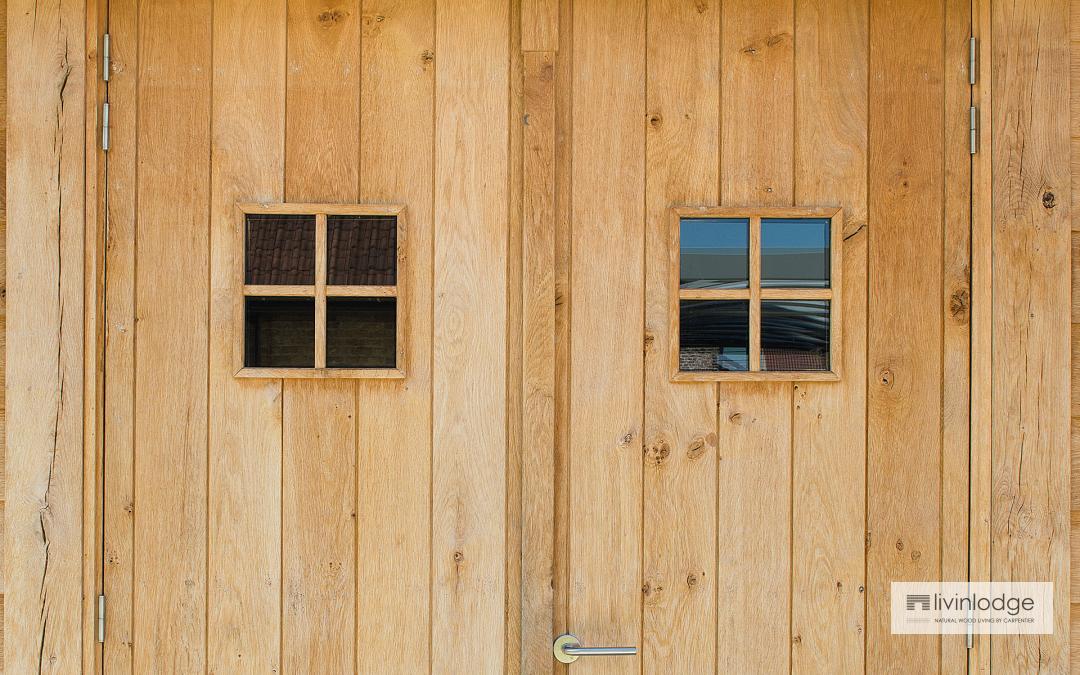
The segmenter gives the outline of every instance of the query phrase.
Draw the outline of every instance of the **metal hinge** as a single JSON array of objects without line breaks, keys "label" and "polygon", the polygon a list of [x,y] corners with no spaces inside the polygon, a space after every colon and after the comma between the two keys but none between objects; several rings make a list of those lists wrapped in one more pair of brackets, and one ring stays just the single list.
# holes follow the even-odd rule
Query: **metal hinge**
[{"label": "metal hinge", "polygon": [[975,155],[978,151],[978,143],[979,139],[978,128],[978,108],[974,106],[971,106],[969,112],[970,147],[970,154]]},{"label": "metal hinge", "polygon": [[102,110],[102,147],[103,151],[109,151],[109,104],[107,101],[103,103]]},{"label": "metal hinge", "polygon": [[97,614],[97,643],[104,643],[105,639],[105,625],[106,600],[104,595],[98,595]]},{"label": "metal hinge", "polygon": [[102,74],[104,82],[108,82],[110,78],[111,63],[110,54],[110,35],[106,32],[103,37],[102,56]]},{"label": "metal hinge", "polygon": [[978,54],[977,38],[971,35],[969,42],[969,85],[975,85],[977,80]]}]

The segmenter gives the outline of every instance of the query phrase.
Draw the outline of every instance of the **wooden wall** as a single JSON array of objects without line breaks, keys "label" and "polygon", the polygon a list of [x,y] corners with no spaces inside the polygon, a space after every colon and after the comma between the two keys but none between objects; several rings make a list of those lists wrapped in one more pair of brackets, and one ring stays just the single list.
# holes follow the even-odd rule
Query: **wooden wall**
[{"label": "wooden wall", "polygon": [[[940,125],[964,104],[954,96],[965,54],[958,41],[895,25],[967,20],[964,3],[857,3],[797,0],[792,11],[765,3],[698,3],[689,12],[656,0],[630,36],[645,48],[631,73],[644,86],[628,114],[643,119],[642,260],[655,253],[654,225],[666,202],[842,202],[847,208],[845,259],[848,374],[841,386],[678,389],[665,385],[646,349],[642,442],[715,447],[695,463],[684,453],[643,474],[644,580],[707,572],[643,608],[648,671],[669,672],[677,652],[707,669],[721,649],[738,665],[775,639],[791,646],[768,654],[783,669],[829,672],[897,666],[954,673],[956,646],[888,637],[887,579],[953,569],[952,464],[965,444],[965,385],[957,383],[966,335],[964,232],[948,214],[963,214],[962,200],[947,189],[965,128]],[[572,140],[583,99],[567,84],[589,56],[586,1],[533,0],[488,9],[500,22],[473,22],[475,14],[441,3],[351,2],[339,14],[304,2],[191,4],[187,20],[113,0],[115,25],[136,35],[173,35],[198,66],[185,76],[198,96],[178,121],[215,153],[188,159],[206,181],[193,187],[205,211],[204,270],[219,269],[215,209],[242,194],[274,199],[296,198],[316,180],[338,199],[407,200],[415,220],[430,224],[419,251],[457,240],[455,209],[493,227],[515,192],[475,202],[465,190],[470,181],[515,182],[513,145],[481,148],[505,159],[483,170],[453,163],[454,149],[478,139],[479,124],[522,130],[523,272],[523,423],[561,448],[553,458],[540,441],[522,445],[523,475],[566,475],[570,312]],[[442,631],[494,631],[509,645],[492,670],[517,669],[514,630],[497,625],[515,572],[492,562],[494,532],[476,528],[461,512],[441,512],[441,538],[399,537],[386,520],[368,515],[437,497],[453,509],[459,468],[481,451],[498,471],[498,410],[483,422],[446,418],[458,379],[436,380],[423,340],[412,346],[418,386],[366,385],[323,395],[294,385],[243,383],[219,375],[220,343],[205,342],[207,404],[220,407],[234,426],[208,425],[205,443],[230,450],[187,466],[207,479],[202,536],[179,540],[185,553],[209,555],[203,577],[158,561],[165,583],[193,581],[208,625],[171,624],[171,631],[207,631],[206,644],[147,633],[139,641],[163,643],[145,659],[169,658],[190,647],[194,667],[267,669],[308,658],[312,649],[369,670],[362,644],[313,645],[314,628],[301,610],[279,613],[281,599],[339,592],[352,599],[309,621],[352,621],[407,670],[457,668],[452,642],[428,644],[426,620]],[[85,131],[85,5],[11,0],[5,22],[20,49],[8,51],[7,171],[10,314],[8,318],[7,429],[3,581],[7,671],[79,672],[92,630],[83,608],[83,152],[95,144]],[[1065,184],[1065,1],[984,9],[993,27],[994,52],[983,51],[1000,101],[984,150],[994,160],[998,241],[1018,241],[994,261],[995,395],[1026,404],[1025,413],[996,409],[997,420],[1033,419],[1038,441],[1017,440],[1000,421],[993,436],[993,474],[1014,477],[1024,456],[1024,481],[994,483],[996,523],[985,544],[1022,574],[1047,572],[1063,585],[1068,569],[1064,521],[1064,357],[1061,280],[1069,221],[1074,255],[1080,248],[1080,1],[1072,0],[1072,199]],[[546,634],[567,628],[570,593],[562,538],[567,495],[522,480],[523,613],[520,648],[523,673],[549,666]],[[286,413],[301,417],[306,407],[338,411],[358,453],[346,472],[322,479],[357,485],[356,516],[344,485],[340,510],[319,515],[322,529],[280,541],[288,509],[305,507],[298,495],[259,489],[292,471],[300,486],[318,466],[282,463],[292,437],[281,435]],[[763,621],[751,640],[736,643],[713,617],[718,599],[748,606],[770,586],[722,587],[722,548],[684,534],[721,527],[758,582],[792,586],[790,623]],[[992,650],[996,669],[1066,671],[1063,632],[1050,641],[1002,640]],[[434,302],[436,289],[459,302],[456,311],[416,316],[420,336],[469,314],[470,276],[434,279],[413,263],[421,306]],[[354,137],[283,115],[285,105],[326,99],[358,132]],[[737,447],[778,415],[791,420],[788,435],[761,441],[789,462],[773,465],[739,456]],[[132,658],[131,608],[119,588],[110,626],[111,658]],[[119,184],[134,189],[135,123],[114,118]],[[773,505],[732,491],[765,472],[779,472],[792,491]],[[452,254],[510,268],[511,230]],[[308,71],[323,58],[343,58],[341,33],[363,46],[353,67],[289,82],[286,70]],[[316,579],[286,565],[309,540],[327,561],[354,561]],[[1073,430],[1072,570],[1080,569],[1080,442]],[[221,325],[220,279],[210,273],[202,284],[204,334]],[[160,78],[151,48],[138,55],[122,41],[113,45],[120,68]],[[663,332],[647,269],[640,290],[647,344]],[[430,485],[432,428],[446,435],[446,484]],[[468,509],[500,509],[514,494],[468,494]],[[1080,669],[1080,597],[1071,590],[1074,669]],[[764,527],[791,567],[771,565],[775,553],[750,546]],[[517,127],[514,96],[496,97],[479,80],[522,95],[528,125]],[[121,240],[137,206],[121,197],[113,205]],[[926,333],[888,340],[902,318],[929,326]],[[414,424],[390,432],[377,421],[407,408]],[[475,424],[481,443],[456,444],[455,424]],[[739,107],[769,92],[760,119]],[[524,54],[519,85],[510,66],[519,38]],[[161,88],[148,87],[146,104],[168,109]],[[1056,106],[1035,115],[1025,90]],[[216,484],[229,471],[249,475],[251,483]],[[465,609],[488,616],[489,623],[461,625]],[[254,54],[230,39],[230,31],[251,35]],[[741,509],[754,530],[731,525],[731,509]],[[1020,147],[1038,156],[1011,174]],[[136,96],[134,78],[116,77],[115,87]],[[325,156],[301,141],[320,132]],[[1038,496],[1041,511],[1009,510]],[[109,358],[123,364],[125,344],[118,339]],[[935,440],[909,449],[916,430]],[[1075,357],[1072,419],[1079,413]],[[429,578],[426,557],[437,554],[438,573]],[[121,512],[133,494],[110,495]],[[677,30],[687,39],[679,47],[663,34]],[[830,489],[838,479],[858,486],[849,492]],[[905,255],[915,267],[882,265]],[[109,562],[132,565],[131,549]],[[1072,353],[1080,343],[1074,305]],[[908,287],[918,274],[918,307]],[[1022,538],[1000,524],[1023,524]],[[1059,265],[1030,265],[1046,254]],[[454,361],[453,343],[437,359]],[[513,349],[513,336],[491,348]],[[121,245],[110,256],[135,256]],[[437,110],[453,112],[440,127]]]}]

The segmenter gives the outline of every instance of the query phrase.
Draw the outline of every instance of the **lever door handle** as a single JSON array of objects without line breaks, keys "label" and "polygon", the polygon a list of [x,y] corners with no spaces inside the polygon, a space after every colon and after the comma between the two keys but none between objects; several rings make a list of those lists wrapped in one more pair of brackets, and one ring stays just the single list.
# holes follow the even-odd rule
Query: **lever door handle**
[{"label": "lever door handle", "polygon": [[636,647],[583,647],[577,637],[568,633],[557,637],[553,643],[553,652],[555,659],[562,663],[572,663],[582,656],[635,656],[638,651]]}]

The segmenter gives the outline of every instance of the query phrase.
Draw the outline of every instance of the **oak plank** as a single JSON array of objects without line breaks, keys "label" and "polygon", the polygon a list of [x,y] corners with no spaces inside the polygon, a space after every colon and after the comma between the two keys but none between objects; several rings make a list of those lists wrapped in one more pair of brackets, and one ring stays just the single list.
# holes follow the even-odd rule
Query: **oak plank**
[{"label": "oak plank", "polygon": [[1067,672],[1069,665],[1069,544],[1069,478],[1070,293],[1069,274],[1071,235],[1069,156],[1069,6],[1065,0],[992,4],[991,13],[994,41],[991,53],[995,102],[992,114],[993,154],[993,427],[991,572],[994,580],[1037,580],[1054,582],[1054,634],[1039,636],[995,636],[991,642],[991,667],[998,672]]},{"label": "oak plank", "polygon": [[135,276],[135,328],[134,599],[134,672],[194,672],[206,669],[207,440],[209,254],[211,74],[211,4],[203,0],[187,3],[176,0],[138,6],[138,98],[136,214],[136,261]]},{"label": "oak plank", "polygon": [[[645,136],[642,121],[646,108],[645,89],[646,6],[643,0],[575,4],[573,11],[574,53],[573,96],[572,241],[574,262],[571,273],[572,324],[571,328],[570,435],[569,624],[586,645],[640,645],[641,618],[643,393],[644,207],[642,193],[645,175]],[[627,673],[640,671],[640,657],[589,661],[573,665],[585,673]]]},{"label": "oak plank", "polygon": [[110,0],[110,116],[111,120],[109,166],[107,179],[109,236],[105,252],[105,383],[103,429],[104,439],[103,466],[105,490],[103,500],[103,590],[108,599],[109,613],[103,650],[103,668],[109,672],[133,672],[134,501],[135,345],[136,323],[135,319],[136,163],[138,44],[138,3],[133,0]]},{"label": "oak plank", "polygon": [[[282,672],[340,673],[355,670],[356,554],[356,384],[348,381],[322,380],[286,380],[283,385],[282,576]],[[358,0],[349,0],[331,7],[315,0],[288,0],[286,23],[287,58],[285,153],[285,201],[306,203],[359,201],[360,6]]]},{"label": "oak plank", "polygon": [[18,252],[7,261],[7,411],[5,531],[5,666],[8,672],[75,672],[82,667],[83,388],[83,330],[85,127],[85,8],[82,3],[40,5],[22,0],[12,0],[6,7],[7,50],[7,91],[18,94],[7,98],[7,250]]},{"label": "oak plank", "polygon": [[244,226],[233,204],[239,201],[279,201],[283,200],[285,119],[285,0],[251,0],[213,4],[214,72],[211,207],[210,385],[209,400],[210,429],[208,551],[208,670],[212,672],[281,672],[282,381],[239,380],[233,376],[236,315],[242,313],[239,284],[244,255],[236,231]]},{"label": "oak plank", "polygon": [[[433,61],[435,8],[432,0],[401,3],[390,0],[364,0],[361,49],[360,195],[363,201],[407,204],[409,232],[399,243],[409,264],[399,272],[398,284],[404,288],[404,307],[398,310],[405,323],[405,346],[409,357],[408,378],[400,382],[365,382],[359,389],[358,445],[357,550],[357,668],[359,672],[412,673],[428,671],[431,651],[429,646],[431,449],[431,399],[433,194],[430,186],[434,170],[433,108],[435,65]],[[329,295],[340,289],[328,288]]]},{"label": "oak plank", "polygon": [[[718,424],[718,594],[717,644],[718,670],[734,672],[787,671],[790,664],[791,496],[791,430],[792,384],[737,382],[718,382],[719,419]],[[777,0],[723,2],[721,20],[721,130],[720,197],[722,206],[794,206],[793,160],[794,142],[794,4]],[[778,495],[775,499],[759,500],[762,492]],[[754,101],[754,114],[748,114],[746,101]],[[745,374],[759,380],[766,374],[754,372]],[[737,630],[732,617],[740,617]],[[767,604],[770,612],[757,610]]]},{"label": "oak plank", "polygon": [[943,6],[934,4],[873,2],[870,7],[869,172],[869,251],[867,470],[867,672],[877,672],[902,663],[924,672],[940,668],[940,638],[915,640],[890,633],[890,582],[935,580],[941,577],[942,346],[943,152]]},{"label": "oak plank", "polygon": [[559,0],[521,0],[521,51],[553,52],[560,49],[559,22]]},{"label": "oak plank", "polygon": [[548,643],[554,633],[553,577],[554,533],[555,359],[555,182],[556,178],[555,59],[554,52],[533,52],[524,54],[524,112],[523,199],[522,382],[523,386],[522,503],[522,585],[521,672],[537,673],[551,670],[551,651]]},{"label": "oak plank", "polygon": [[502,672],[504,668],[506,578],[507,354],[508,141],[510,78],[510,8],[507,0],[451,1],[440,4],[436,22],[435,182],[433,410],[432,561],[432,669],[438,672]]},{"label": "oak plank", "polygon": [[844,0],[800,0],[796,3],[795,114],[795,198],[797,204],[837,203],[844,208],[843,276],[842,301],[844,377],[840,382],[825,384],[804,383],[794,386],[792,472],[792,670],[805,673],[863,672],[864,663],[866,390],[867,127],[868,5]]},{"label": "oak plank", "polygon": [[696,5],[672,0],[649,0],[647,44],[647,134],[645,364],[643,575],[649,592],[644,599],[643,673],[711,672],[716,664],[716,493],[717,485],[716,386],[711,383],[672,383],[668,361],[669,313],[678,310],[670,302],[668,261],[670,204],[716,204],[719,198],[720,3]]}]

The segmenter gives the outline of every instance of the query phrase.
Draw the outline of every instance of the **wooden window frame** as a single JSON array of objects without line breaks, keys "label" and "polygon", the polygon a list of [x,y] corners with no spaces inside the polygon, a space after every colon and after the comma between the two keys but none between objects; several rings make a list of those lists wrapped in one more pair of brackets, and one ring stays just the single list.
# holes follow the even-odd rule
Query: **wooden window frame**
[{"label": "wooden window frame", "polygon": [[[669,352],[671,380],[677,382],[732,381],[839,381],[842,369],[842,278],[843,210],[839,207],[675,207],[669,210]],[[685,371],[680,369],[680,300],[744,300],[749,302],[749,371]],[[761,336],[760,331],[761,304],[762,300],[829,300],[829,355],[830,371],[760,371]],[[772,218],[824,218],[830,220],[830,283],[828,288],[761,288],[761,220]],[[682,289],[680,282],[681,251],[680,246],[680,223],[686,218],[737,218],[749,220],[748,287],[744,289]]]},{"label": "wooden window frame", "polygon": [[[234,250],[239,252],[239,259],[233,262],[235,288],[234,325],[234,375],[239,378],[350,379],[401,379],[406,377],[406,246],[407,227],[406,208],[401,205],[283,203],[237,203],[236,208],[238,226],[234,228],[235,237]],[[245,367],[244,362],[245,340],[245,301],[246,297],[313,297],[315,301],[315,367]],[[396,368],[326,368],[327,297],[396,298]],[[315,217],[315,277],[313,285],[246,285],[246,220],[248,215],[306,215]],[[336,215],[363,216],[395,216],[397,225],[395,286],[327,285],[327,218]]]}]

